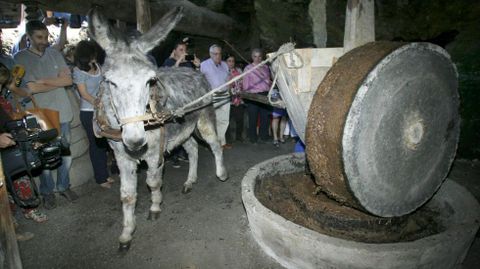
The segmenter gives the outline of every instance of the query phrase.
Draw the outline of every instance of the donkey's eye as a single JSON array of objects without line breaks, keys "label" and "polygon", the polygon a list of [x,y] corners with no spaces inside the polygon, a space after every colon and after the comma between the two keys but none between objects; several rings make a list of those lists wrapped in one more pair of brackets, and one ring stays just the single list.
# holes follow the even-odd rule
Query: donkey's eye
[{"label": "donkey's eye", "polygon": [[147,81],[146,85],[150,87],[154,86],[157,82],[157,78],[152,78]]}]

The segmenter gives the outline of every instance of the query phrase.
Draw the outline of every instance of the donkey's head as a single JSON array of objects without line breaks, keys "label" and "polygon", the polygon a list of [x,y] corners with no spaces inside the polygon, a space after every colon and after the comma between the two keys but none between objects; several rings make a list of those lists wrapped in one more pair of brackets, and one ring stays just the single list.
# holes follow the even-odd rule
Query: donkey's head
[{"label": "donkey's head", "polygon": [[123,119],[131,119],[145,114],[147,105],[149,100],[150,88],[156,81],[156,66],[149,61],[146,55],[152,49],[160,43],[168,34],[182,17],[182,9],[178,8],[169,12],[161,19],[146,33],[135,39],[128,39],[126,35],[109,25],[107,19],[101,15],[96,7],[89,12],[89,30],[90,34],[105,51],[107,55],[103,69],[105,78],[105,90],[110,91],[112,98],[112,103],[117,119],[122,123],[122,136],[123,142],[130,150],[138,150],[146,144],[145,129],[142,121],[128,121],[128,123],[123,123]]}]

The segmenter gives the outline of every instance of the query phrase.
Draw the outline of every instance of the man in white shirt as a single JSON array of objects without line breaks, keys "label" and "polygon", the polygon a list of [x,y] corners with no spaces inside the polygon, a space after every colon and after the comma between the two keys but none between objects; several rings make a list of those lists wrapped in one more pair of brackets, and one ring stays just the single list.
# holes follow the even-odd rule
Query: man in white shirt
[{"label": "man in white shirt", "polygon": [[[210,58],[206,60],[201,63],[200,70],[205,76],[212,88],[213,89],[227,82],[229,74],[229,70],[226,62],[222,61],[222,48],[215,44],[209,47]],[[229,124],[230,104],[230,99],[215,104],[216,110],[216,124],[217,136],[219,137],[219,141],[223,148],[228,150],[232,146],[228,144],[227,145],[225,135]],[[221,90],[227,91],[227,87]]]}]

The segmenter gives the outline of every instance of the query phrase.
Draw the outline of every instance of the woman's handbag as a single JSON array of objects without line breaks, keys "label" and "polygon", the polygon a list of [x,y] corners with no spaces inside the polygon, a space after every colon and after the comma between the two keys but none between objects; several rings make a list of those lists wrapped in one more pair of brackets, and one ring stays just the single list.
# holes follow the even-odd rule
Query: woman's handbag
[{"label": "woman's handbag", "polygon": [[16,110],[11,114],[12,118],[17,120],[22,118],[27,115],[32,115],[36,117],[37,121],[42,129],[45,130],[53,129],[53,128],[57,129],[59,135],[61,134],[60,123],[60,116],[58,111],[53,109],[45,108],[39,108],[33,96],[30,96],[33,106],[33,108],[28,109],[24,110],[22,109],[18,100],[16,100]]}]

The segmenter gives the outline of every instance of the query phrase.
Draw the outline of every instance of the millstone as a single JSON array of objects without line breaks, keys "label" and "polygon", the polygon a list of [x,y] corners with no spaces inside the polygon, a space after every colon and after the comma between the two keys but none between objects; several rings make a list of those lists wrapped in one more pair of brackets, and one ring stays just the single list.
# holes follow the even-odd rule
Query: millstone
[{"label": "millstone", "polygon": [[440,47],[427,43],[413,43],[373,42],[353,50],[341,57],[328,72],[314,96],[310,107],[306,132],[307,159],[317,184],[331,197],[340,202],[381,217],[401,216],[410,213],[430,199],[446,177],[455,155],[459,134],[459,98],[457,90],[457,72],[447,53]]}]

